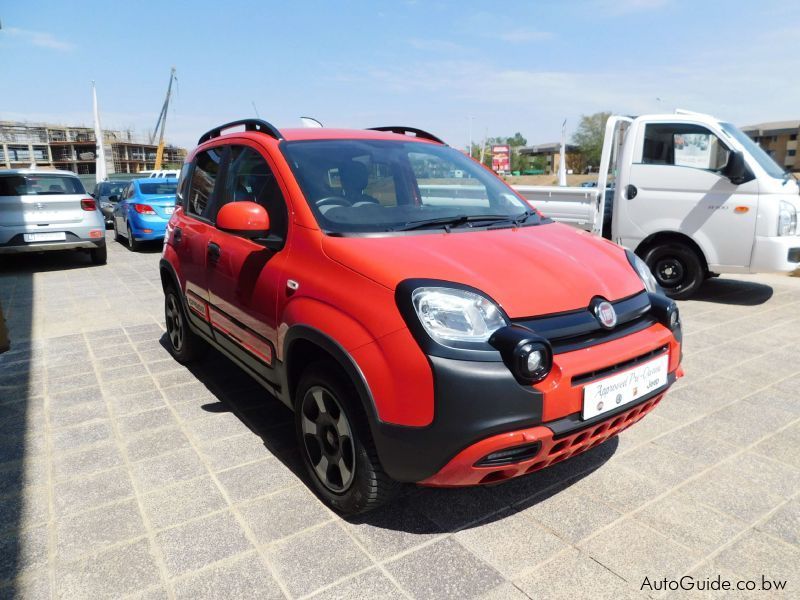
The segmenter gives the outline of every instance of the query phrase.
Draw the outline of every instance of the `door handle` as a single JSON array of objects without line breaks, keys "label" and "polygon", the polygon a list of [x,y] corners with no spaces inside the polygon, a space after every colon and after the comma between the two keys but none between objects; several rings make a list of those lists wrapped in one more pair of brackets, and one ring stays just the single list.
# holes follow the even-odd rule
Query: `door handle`
[{"label": "door handle", "polygon": [[633,185],[630,184],[626,186],[626,199],[631,200],[635,198],[638,192],[637,188]]},{"label": "door handle", "polygon": [[219,245],[213,242],[209,242],[207,246],[207,253],[210,258],[215,261],[219,259],[221,255],[221,249]]}]

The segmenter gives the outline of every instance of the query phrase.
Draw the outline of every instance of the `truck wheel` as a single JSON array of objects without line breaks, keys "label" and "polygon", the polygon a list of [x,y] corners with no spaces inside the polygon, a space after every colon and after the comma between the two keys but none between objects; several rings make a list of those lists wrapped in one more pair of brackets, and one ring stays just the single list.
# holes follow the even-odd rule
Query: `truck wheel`
[{"label": "truck wheel", "polygon": [[400,488],[400,484],[389,477],[383,470],[377,455],[365,416],[358,402],[356,389],[332,362],[322,361],[308,366],[301,377],[294,399],[296,431],[302,457],[316,493],[332,508],[342,514],[351,515],[371,510],[390,500]]},{"label": "truck wheel", "polygon": [[90,250],[91,259],[93,264],[98,265],[103,265],[107,263],[107,247],[106,243],[101,244],[103,245],[97,247]]},{"label": "truck wheel", "polygon": [[188,364],[202,357],[208,347],[206,343],[190,329],[183,305],[174,287],[170,286],[165,290],[165,320],[167,331],[168,349],[175,359],[182,364]]},{"label": "truck wheel", "polygon": [[680,243],[668,243],[652,247],[643,258],[651,270],[656,280],[668,296],[674,299],[686,299],[696,292],[705,279],[705,271],[700,258],[692,248]]}]

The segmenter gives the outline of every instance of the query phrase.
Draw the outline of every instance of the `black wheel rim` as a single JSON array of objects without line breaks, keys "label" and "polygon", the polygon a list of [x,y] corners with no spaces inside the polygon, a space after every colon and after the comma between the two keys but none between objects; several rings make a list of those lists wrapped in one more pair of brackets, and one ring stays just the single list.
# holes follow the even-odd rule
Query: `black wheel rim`
[{"label": "black wheel rim", "polygon": [[329,490],[336,493],[342,493],[350,487],[354,478],[355,453],[351,426],[341,405],[330,391],[320,386],[314,386],[307,391],[302,402],[300,416],[304,450],[316,477]]},{"label": "black wheel rim", "polygon": [[173,294],[168,294],[165,304],[165,317],[167,333],[174,350],[180,352],[184,341],[184,327],[182,313],[175,297]]},{"label": "black wheel rim", "polygon": [[662,287],[673,290],[681,288],[684,284],[686,269],[684,264],[677,257],[665,257],[657,260],[654,266],[653,272],[658,282]]}]

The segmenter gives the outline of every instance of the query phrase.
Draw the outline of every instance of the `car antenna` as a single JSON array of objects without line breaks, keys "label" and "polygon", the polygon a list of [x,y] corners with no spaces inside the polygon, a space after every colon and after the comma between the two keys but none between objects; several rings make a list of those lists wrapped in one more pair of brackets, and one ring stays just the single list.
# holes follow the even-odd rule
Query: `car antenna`
[{"label": "car antenna", "polygon": [[314,118],[310,117],[301,116],[300,119],[304,127],[309,128],[323,128],[323,124],[318,120]]}]

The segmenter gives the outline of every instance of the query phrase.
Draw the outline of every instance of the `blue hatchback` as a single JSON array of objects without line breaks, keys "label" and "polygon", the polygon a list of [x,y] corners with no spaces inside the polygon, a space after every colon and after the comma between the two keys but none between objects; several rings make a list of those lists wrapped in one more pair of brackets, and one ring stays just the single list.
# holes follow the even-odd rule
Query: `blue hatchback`
[{"label": "blue hatchback", "polygon": [[130,250],[137,250],[141,241],[152,240],[163,240],[167,224],[174,210],[177,185],[177,178],[144,178],[131,180],[113,211],[113,224],[116,240],[122,243],[124,237]]}]

